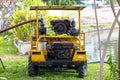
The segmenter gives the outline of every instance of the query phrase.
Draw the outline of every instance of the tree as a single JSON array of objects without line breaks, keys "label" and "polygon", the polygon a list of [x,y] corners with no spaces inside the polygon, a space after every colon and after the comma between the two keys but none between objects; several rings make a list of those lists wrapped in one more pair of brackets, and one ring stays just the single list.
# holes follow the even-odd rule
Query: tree
[{"label": "tree", "polygon": [[12,0],[0,0],[0,9],[1,13],[0,20],[1,26],[0,24],[0,29],[6,28],[8,25],[8,21],[10,16],[11,16],[13,9],[14,11],[15,6],[14,2],[16,1]]}]

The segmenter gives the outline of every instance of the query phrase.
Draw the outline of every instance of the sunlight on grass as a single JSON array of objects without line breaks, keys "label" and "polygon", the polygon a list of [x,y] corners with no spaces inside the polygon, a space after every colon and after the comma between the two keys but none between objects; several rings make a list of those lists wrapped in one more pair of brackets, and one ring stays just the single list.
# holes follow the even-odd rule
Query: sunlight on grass
[{"label": "sunlight on grass", "polygon": [[0,41],[0,55],[5,55],[8,54],[6,55],[13,54],[17,54],[18,52],[17,48],[14,46],[13,40],[8,39]]}]

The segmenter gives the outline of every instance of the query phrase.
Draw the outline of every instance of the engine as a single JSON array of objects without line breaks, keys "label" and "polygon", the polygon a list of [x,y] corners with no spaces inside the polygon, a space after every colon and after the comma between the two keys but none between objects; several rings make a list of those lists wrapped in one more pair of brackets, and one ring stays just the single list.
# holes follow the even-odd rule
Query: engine
[{"label": "engine", "polygon": [[79,33],[77,29],[75,29],[75,21],[74,20],[72,21],[65,19],[63,20],[51,20],[51,25],[53,26],[53,30],[54,30],[56,34],[70,34],[72,36],[77,36]]},{"label": "engine", "polygon": [[51,23],[52,27],[53,25],[54,31],[58,34],[60,34],[67,33],[67,32],[70,28],[70,21],[68,20],[52,20]]},{"label": "engine", "polygon": [[48,54],[47,58],[50,59],[60,60],[63,59],[70,59],[71,57],[70,53],[71,49],[75,48],[74,47],[74,44],[70,42],[52,42],[52,43],[47,45]]}]

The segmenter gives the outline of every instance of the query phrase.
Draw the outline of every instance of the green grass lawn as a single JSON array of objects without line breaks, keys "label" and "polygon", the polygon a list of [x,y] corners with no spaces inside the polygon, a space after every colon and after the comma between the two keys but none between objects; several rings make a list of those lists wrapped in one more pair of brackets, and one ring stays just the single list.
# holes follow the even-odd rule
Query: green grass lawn
[{"label": "green grass lawn", "polygon": [[[77,77],[77,74],[75,70],[71,70],[63,72],[52,72],[44,71],[40,71],[38,76],[34,77],[29,77],[28,74],[27,67],[28,63],[27,56],[13,56],[16,57],[20,57],[17,59],[13,58],[9,58],[9,60],[7,60],[7,59],[3,57],[3,60],[6,70],[3,70],[1,64],[0,65],[0,77],[4,77],[8,79],[9,80],[97,80],[99,68],[99,64],[89,64],[88,67],[88,73],[86,77],[85,78],[81,78],[81,79]],[[111,80],[110,77],[110,72],[108,68],[110,67],[106,64],[105,63],[103,75],[103,80]]]},{"label": "green grass lawn", "polygon": [[0,55],[18,55],[15,53],[18,53],[18,51],[16,47],[15,47],[12,39],[8,38],[9,39],[1,40],[0,43]]}]

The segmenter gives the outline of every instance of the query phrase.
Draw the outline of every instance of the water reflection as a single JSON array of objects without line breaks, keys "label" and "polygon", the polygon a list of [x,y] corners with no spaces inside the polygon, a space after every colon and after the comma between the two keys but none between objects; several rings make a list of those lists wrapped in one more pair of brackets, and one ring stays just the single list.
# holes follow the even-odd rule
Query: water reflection
[{"label": "water reflection", "polygon": [[[86,33],[86,47],[88,58],[88,60],[89,62],[94,61],[99,61],[99,49],[97,32],[92,32],[90,33]],[[108,54],[106,55],[111,54],[116,57],[114,58],[117,59],[118,45],[118,29],[115,29],[112,34],[111,39],[108,45],[107,53]],[[103,30],[105,31],[100,31],[101,43],[101,50],[103,53],[104,46],[107,39],[108,34],[110,30]]]}]

